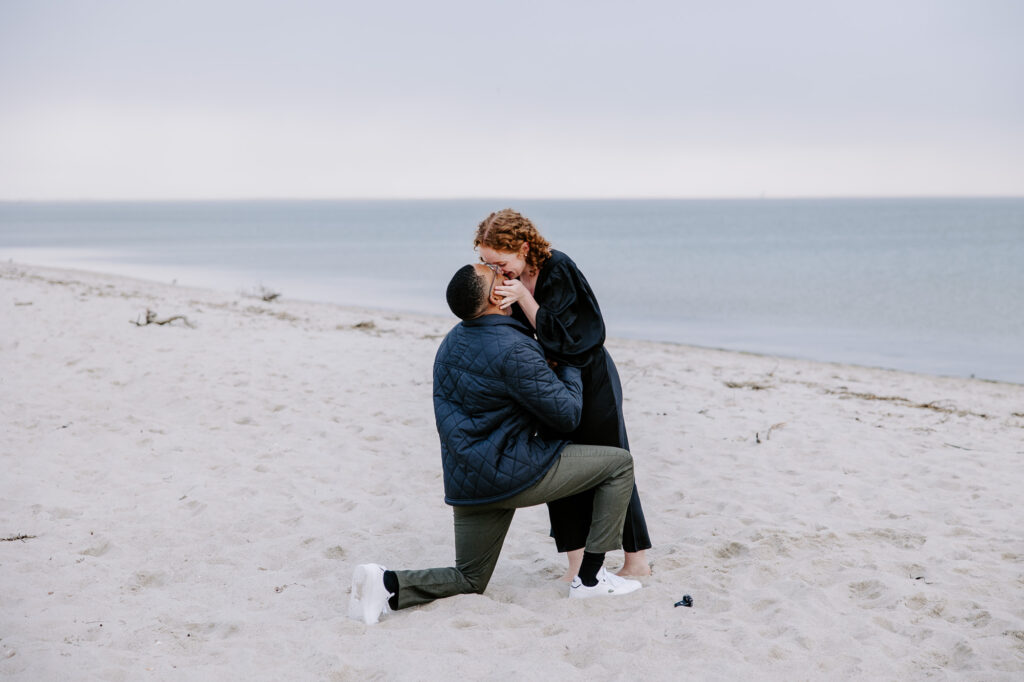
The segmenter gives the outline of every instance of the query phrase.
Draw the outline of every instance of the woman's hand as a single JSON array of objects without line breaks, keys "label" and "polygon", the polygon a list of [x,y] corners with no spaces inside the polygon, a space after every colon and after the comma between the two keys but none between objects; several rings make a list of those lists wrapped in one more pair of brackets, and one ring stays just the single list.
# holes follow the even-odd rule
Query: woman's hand
[{"label": "woman's hand", "polygon": [[536,327],[536,317],[539,307],[530,290],[519,279],[506,279],[503,284],[494,288],[495,293],[504,298],[499,307],[503,310],[508,309],[513,303],[517,303],[532,327]]},{"label": "woman's hand", "polygon": [[503,284],[495,287],[494,292],[503,298],[503,300],[499,307],[502,309],[506,309],[516,302],[520,302],[521,306],[524,300],[533,301],[533,296],[521,281],[517,279],[506,279]]}]

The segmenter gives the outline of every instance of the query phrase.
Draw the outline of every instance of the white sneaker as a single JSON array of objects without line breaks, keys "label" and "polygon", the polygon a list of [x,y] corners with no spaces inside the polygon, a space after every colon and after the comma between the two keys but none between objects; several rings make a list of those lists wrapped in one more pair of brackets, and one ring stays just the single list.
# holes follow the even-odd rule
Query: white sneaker
[{"label": "white sneaker", "polygon": [[584,585],[578,576],[573,579],[569,589],[569,598],[588,598],[598,596],[615,596],[627,594],[639,589],[643,586],[639,581],[628,579],[609,573],[602,567],[597,574],[597,584],[590,587]]},{"label": "white sneaker", "polygon": [[384,567],[377,564],[370,563],[357,566],[353,574],[348,616],[353,619],[360,620],[367,624],[376,624],[381,616],[391,612],[388,601],[392,595],[386,588],[383,581]]}]

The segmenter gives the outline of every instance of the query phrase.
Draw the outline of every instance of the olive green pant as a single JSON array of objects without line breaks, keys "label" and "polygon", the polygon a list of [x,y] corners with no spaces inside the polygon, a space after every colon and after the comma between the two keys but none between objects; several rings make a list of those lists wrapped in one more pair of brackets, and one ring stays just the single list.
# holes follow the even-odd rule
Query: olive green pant
[{"label": "olive green pant", "polygon": [[606,552],[621,548],[624,519],[634,484],[632,456],[627,450],[611,447],[570,444],[565,447],[557,461],[539,482],[526,490],[507,499],[487,504],[453,507],[456,560],[455,567],[395,571],[399,586],[397,608],[401,609],[459,594],[483,592],[489,582],[516,509],[542,504],[594,488],[593,516],[585,549],[590,552]]}]

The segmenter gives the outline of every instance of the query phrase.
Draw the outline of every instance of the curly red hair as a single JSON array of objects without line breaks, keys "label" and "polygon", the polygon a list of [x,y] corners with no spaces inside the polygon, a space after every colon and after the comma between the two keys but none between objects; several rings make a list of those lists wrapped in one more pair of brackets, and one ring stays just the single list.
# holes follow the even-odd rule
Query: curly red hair
[{"label": "curly red hair", "polygon": [[543,238],[532,222],[526,217],[511,209],[505,209],[490,214],[478,227],[473,242],[474,250],[482,245],[503,252],[518,252],[524,242],[529,244],[529,249],[524,257],[529,268],[538,269],[551,257],[551,247],[549,242]]}]

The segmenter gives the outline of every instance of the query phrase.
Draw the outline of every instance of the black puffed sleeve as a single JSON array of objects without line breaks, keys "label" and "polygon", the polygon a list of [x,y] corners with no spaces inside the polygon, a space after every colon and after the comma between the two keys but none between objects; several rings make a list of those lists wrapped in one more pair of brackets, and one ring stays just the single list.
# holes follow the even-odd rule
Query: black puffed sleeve
[{"label": "black puffed sleeve", "polygon": [[539,306],[536,316],[536,332],[538,340],[548,356],[568,365],[585,366],[595,351],[601,348],[605,340],[605,327],[597,300],[587,280],[573,261],[564,254],[556,251],[542,269],[534,296]]}]

